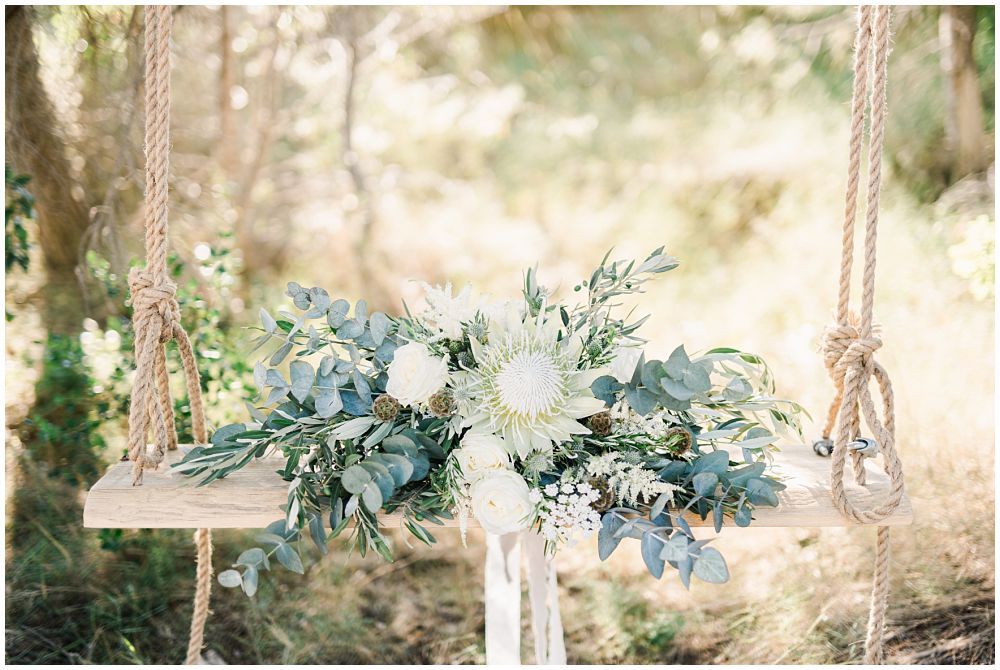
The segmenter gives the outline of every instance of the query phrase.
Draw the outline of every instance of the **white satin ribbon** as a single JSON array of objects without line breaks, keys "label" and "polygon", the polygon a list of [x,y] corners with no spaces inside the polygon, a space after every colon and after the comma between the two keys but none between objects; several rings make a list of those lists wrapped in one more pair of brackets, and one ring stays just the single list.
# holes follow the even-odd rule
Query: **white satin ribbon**
[{"label": "white satin ribbon", "polygon": [[487,664],[520,665],[520,607],[521,601],[519,541],[520,535],[516,533],[501,535],[486,533],[485,583],[485,645]]},{"label": "white satin ribbon", "polygon": [[486,647],[486,661],[488,665],[505,664],[520,664],[520,607],[521,601],[520,576],[521,558],[518,546],[522,548],[527,566],[527,577],[537,664],[566,665],[566,654],[559,607],[556,568],[553,560],[545,556],[543,538],[532,530],[499,536],[487,533],[487,549],[485,567]]}]

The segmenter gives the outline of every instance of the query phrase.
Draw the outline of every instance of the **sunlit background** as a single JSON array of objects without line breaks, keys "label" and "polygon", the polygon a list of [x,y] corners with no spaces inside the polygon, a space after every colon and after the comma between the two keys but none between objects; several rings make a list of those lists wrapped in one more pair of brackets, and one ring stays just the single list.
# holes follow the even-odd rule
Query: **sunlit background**
[{"label": "sunlit background", "polygon": [[[283,286],[291,280],[392,312],[421,301],[416,280],[473,284],[497,296],[517,295],[523,268],[538,264],[541,281],[567,295],[611,247],[616,257],[641,256],[662,244],[683,262],[637,301],[652,351],[734,346],[766,356],[781,391],[821,419],[832,392],[818,352],[818,336],[833,314],[846,171],[853,11],[842,7],[505,8],[189,7],[175,8],[170,222],[186,325],[197,340],[213,425],[242,419],[252,363],[246,330],[260,308],[291,307]],[[180,662],[186,637],[193,572],[187,531],[93,531],[80,528],[82,493],[123,450],[132,353],[124,275],[142,255],[142,10],[128,7],[6,9],[6,482],[6,653],[9,662]],[[892,662],[989,663],[994,659],[994,8],[906,7],[895,11],[876,311],[886,345],[878,354],[895,382],[900,448],[917,522],[895,532],[888,648]],[[589,543],[559,556],[569,661],[575,663],[823,663],[860,660],[875,532],[871,529],[730,530],[718,540],[734,578],[725,586],[651,579],[634,546],[601,564]],[[207,633],[209,660],[231,663],[483,662],[482,537],[472,532],[468,548],[443,531],[438,546],[408,549],[397,535],[394,565],[347,555],[338,544],[325,560],[313,555],[305,577],[276,572],[253,600],[219,588]],[[247,534],[217,532],[216,569],[234,559]],[[806,441],[820,428],[809,420]]]}]

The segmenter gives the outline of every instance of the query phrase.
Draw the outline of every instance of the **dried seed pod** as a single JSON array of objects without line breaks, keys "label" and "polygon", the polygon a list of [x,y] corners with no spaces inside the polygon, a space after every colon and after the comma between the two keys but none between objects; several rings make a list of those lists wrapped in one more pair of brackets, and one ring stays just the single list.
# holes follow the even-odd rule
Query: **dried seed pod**
[{"label": "dried seed pod", "polygon": [[614,492],[611,487],[607,479],[602,477],[591,477],[585,482],[600,493],[600,497],[590,505],[595,510],[602,513],[614,506],[615,502]]},{"label": "dried seed pod", "polygon": [[392,421],[398,414],[401,407],[398,401],[394,398],[386,394],[377,397],[373,403],[373,413],[378,420],[385,421]]},{"label": "dried seed pod", "polygon": [[603,437],[610,435],[612,425],[611,416],[609,411],[603,411],[593,415],[587,420],[587,425],[596,436]]},{"label": "dried seed pod", "polygon": [[674,426],[667,430],[665,437],[667,446],[672,453],[677,454],[683,454],[689,451],[693,445],[693,438],[691,432],[684,428],[679,426]]},{"label": "dried seed pod", "polygon": [[428,404],[433,414],[438,417],[444,417],[449,416],[453,413],[455,403],[451,391],[447,389],[442,389],[428,398]]}]

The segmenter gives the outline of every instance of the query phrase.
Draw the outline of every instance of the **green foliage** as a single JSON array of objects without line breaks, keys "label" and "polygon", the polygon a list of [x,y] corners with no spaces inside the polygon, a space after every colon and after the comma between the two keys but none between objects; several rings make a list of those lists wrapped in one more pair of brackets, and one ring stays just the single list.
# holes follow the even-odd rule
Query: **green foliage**
[{"label": "green foliage", "polygon": [[[645,341],[633,334],[646,322],[646,317],[630,322],[631,313],[624,319],[615,316],[612,309],[622,297],[642,293],[644,284],[658,275],[676,268],[680,264],[676,258],[666,255],[661,247],[652,252],[641,264],[636,261],[615,261],[608,263],[611,249],[591,274],[589,280],[574,287],[575,292],[586,290],[587,301],[570,311],[560,308],[564,324],[576,331],[585,333],[584,346],[589,365],[595,367],[606,364],[610,359],[613,346],[622,344],[621,339],[636,345]],[[533,302],[526,285],[525,295],[529,305]],[[529,270],[527,283],[533,279]]]},{"label": "green foliage", "polygon": [[5,164],[5,272],[9,272],[12,267],[20,267],[22,271],[27,271],[29,262],[29,246],[26,222],[35,218],[34,199],[27,187],[31,177],[26,175],[15,175],[10,166]]},{"label": "green foliage", "polygon": [[[168,260],[168,268],[173,279],[178,284],[177,297],[183,324],[190,337],[197,357],[201,387],[209,418],[230,416],[235,408],[230,396],[240,397],[252,389],[251,368],[239,353],[232,334],[233,318],[225,302],[219,298],[235,284],[236,280],[231,268],[231,236],[223,233],[199,267],[208,269],[205,273],[187,273],[180,258],[172,253]],[[132,310],[127,301],[127,273],[116,273],[109,261],[92,250],[86,254],[87,270],[101,288],[106,301],[119,309],[118,313],[109,317],[105,325],[107,331],[113,331],[120,336],[120,344],[112,359],[107,361],[105,377],[100,380],[103,389],[101,397],[111,410],[106,419],[121,428],[124,424],[131,392],[130,371],[134,369],[134,335],[131,325]],[[179,439],[183,442],[192,442],[191,423],[191,408],[185,396],[174,393],[174,408],[177,419]],[[168,356],[168,367],[171,377],[176,379],[183,374],[178,356]]]},{"label": "green foliage", "polygon": [[[287,459],[283,474],[290,482],[286,519],[277,523],[291,529],[308,528],[315,544],[325,553],[327,538],[338,537],[354,519],[354,545],[363,557],[370,548],[391,561],[391,546],[379,527],[376,515],[383,508],[400,511],[411,534],[428,544],[435,540],[420,522],[438,523],[451,514],[426,482],[432,460],[444,459],[436,438],[444,428],[445,420],[416,420],[412,410],[404,409],[383,420],[373,415],[372,404],[377,395],[385,392],[387,366],[399,342],[396,322],[379,312],[369,314],[365,301],[358,301],[353,310],[345,299],[332,300],[323,288],[306,288],[290,282],[287,293],[302,314],[280,312],[277,319],[265,310],[260,310],[261,334],[253,343],[254,349],[274,345],[253,370],[259,407],[250,407],[255,424],[231,424],[214,432],[211,445],[194,448],[176,468],[206,484],[225,475],[278,448]],[[302,567],[298,552],[287,542],[273,544],[271,551],[282,565],[298,572]],[[256,581],[258,567],[244,569],[241,582],[227,571],[224,586],[246,585],[247,572]],[[306,357],[318,357],[315,367]]]},{"label": "green foliage", "polygon": [[724,558],[716,549],[704,547],[711,540],[696,540],[683,514],[695,513],[703,520],[712,517],[716,532],[720,532],[725,516],[733,516],[736,524],[742,527],[749,524],[754,506],[777,506],[776,493],[786,488],[775,477],[764,474],[766,464],[759,460],[744,465],[730,460],[727,451],[707,451],[690,459],[648,458],[647,467],[659,468],[659,478],[677,486],[668,508],[666,493],[651,504],[634,508],[616,507],[604,513],[598,536],[599,557],[605,561],[626,537],[639,538],[641,555],[649,572],[656,578],[661,578],[666,564],[676,569],[683,584],[688,588],[692,574],[707,582],[720,583],[728,581],[729,573]]},{"label": "green foliage", "polygon": [[50,475],[76,483],[87,483],[93,481],[99,473],[100,463],[99,454],[106,444],[99,433],[99,428],[109,415],[110,403],[93,391],[94,382],[84,361],[84,353],[78,339],[53,333],[47,337],[43,354],[41,375],[35,387],[36,400],[22,427],[22,440],[34,461],[47,464]]}]

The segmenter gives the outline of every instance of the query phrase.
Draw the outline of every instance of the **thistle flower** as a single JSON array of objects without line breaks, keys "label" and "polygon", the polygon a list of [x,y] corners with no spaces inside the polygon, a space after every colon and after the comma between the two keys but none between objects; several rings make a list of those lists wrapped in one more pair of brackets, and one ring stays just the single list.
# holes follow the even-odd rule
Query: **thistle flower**
[{"label": "thistle flower", "polygon": [[548,469],[552,467],[552,460],[549,453],[536,452],[529,455],[523,462],[523,469],[526,476],[532,479],[536,478]]},{"label": "thistle flower", "polygon": [[470,351],[463,351],[457,354],[456,361],[460,368],[466,369],[471,367],[475,361],[473,356]]},{"label": "thistle flower", "polygon": [[484,320],[477,318],[467,324],[467,330],[470,340],[475,339],[483,342],[487,337],[488,330],[487,325]]}]

